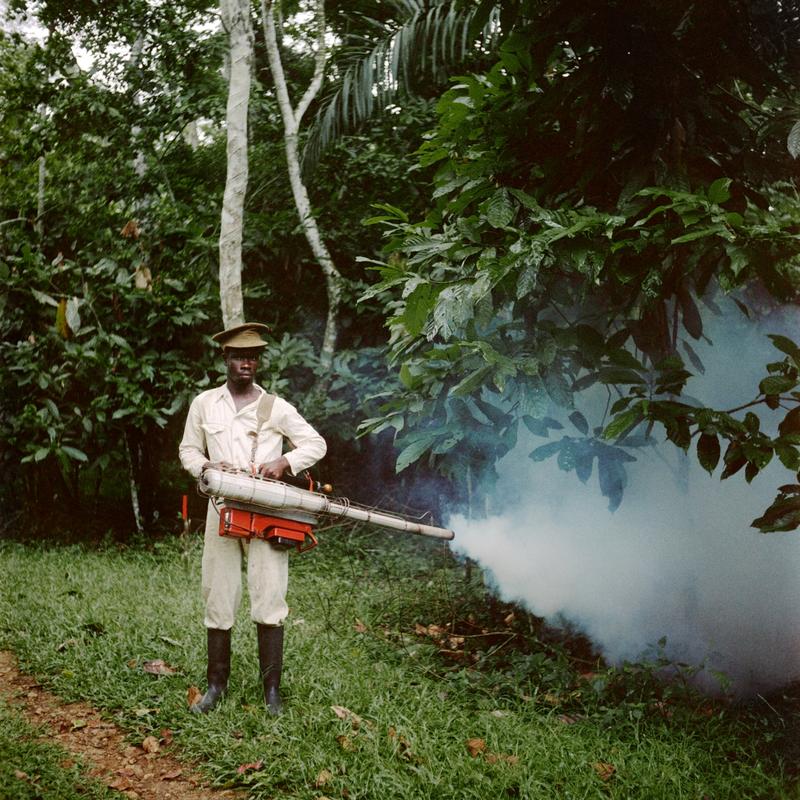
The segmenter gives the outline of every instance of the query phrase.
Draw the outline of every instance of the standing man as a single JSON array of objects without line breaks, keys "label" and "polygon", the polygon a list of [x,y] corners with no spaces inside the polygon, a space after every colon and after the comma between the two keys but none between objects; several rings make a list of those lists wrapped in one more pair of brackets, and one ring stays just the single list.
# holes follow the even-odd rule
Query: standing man
[{"label": "standing man", "polygon": [[[288,401],[268,394],[255,383],[255,374],[266,343],[260,336],[270,329],[260,323],[245,323],[212,336],[222,347],[227,373],[225,385],[201,393],[191,403],[179,452],[183,467],[197,478],[206,467],[250,469],[251,462],[263,478],[281,479],[286,471],[296,475],[324,457],[327,443]],[[202,579],[208,647],[207,692],[190,710],[207,714],[227,690],[230,668],[231,631],[241,599],[241,569],[242,547],[238,539],[219,536],[219,515],[212,501],[208,504],[202,562]],[[283,622],[287,614],[288,551],[276,549],[265,540],[252,539],[247,557],[247,579],[252,618],[257,626],[259,663],[267,708],[273,716],[281,712],[279,689],[283,650]],[[283,439],[288,440],[291,448],[283,455]]]}]

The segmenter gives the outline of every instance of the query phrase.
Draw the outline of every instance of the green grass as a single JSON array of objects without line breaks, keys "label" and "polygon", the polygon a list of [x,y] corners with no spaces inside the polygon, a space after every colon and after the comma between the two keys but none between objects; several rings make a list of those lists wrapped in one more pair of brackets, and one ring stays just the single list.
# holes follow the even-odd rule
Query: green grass
[{"label": "green grass", "polygon": [[[276,720],[266,716],[258,680],[255,635],[245,602],[233,636],[233,668],[229,695],[216,712],[200,718],[187,712],[186,687],[204,685],[205,641],[199,592],[199,546],[196,542],[186,554],[166,545],[155,551],[45,547],[0,542],[0,646],[16,651],[23,666],[66,700],[84,699],[105,710],[136,741],[169,727],[183,757],[197,759],[215,784],[248,787],[253,798],[405,798],[409,800],[511,798],[617,798],[651,800],[800,797],[777,748],[785,723],[722,703],[710,704],[679,685],[659,685],[650,669],[631,666],[580,677],[577,661],[534,620],[518,612],[513,621],[477,580],[465,582],[464,571],[438,543],[380,534],[328,533],[317,552],[293,558],[290,579],[290,615],[286,629],[285,714]],[[179,670],[175,675],[156,677],[141,670],[143,661],[160,658]],[[421,634],[414,627],[434,625],[466,637],[461,641]],[[331,705],[347,708],[362,720],[358,726],[332,712]],[[483,751],[471,755],[468,740],[483,740]]]},{"label": "green grass", "polygon": [[17,712],[0,701],[0,798],[7,800],[109,800],[120,796],[98,782],[87,777],[80,761],[63,749],[43,741],[45,732],[29,725]]}]

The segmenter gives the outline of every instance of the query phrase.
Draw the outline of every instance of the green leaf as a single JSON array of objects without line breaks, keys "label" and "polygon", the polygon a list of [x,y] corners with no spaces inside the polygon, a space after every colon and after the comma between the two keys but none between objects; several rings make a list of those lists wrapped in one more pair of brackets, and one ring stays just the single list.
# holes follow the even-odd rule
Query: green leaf
[{"label": "green leaf", "polygon": [[688,342],[684,340],[682,343],[691,363],[700,374],[705,374],[705,367],[702,361]]},{"label": "green leaf", "polygon": [[789,444],[785,444],[780,442],[775,442],[774,449],[776,454],[783,465],[788,469],[795,471],[800,467],[800,452],[797,447]]},{"label": "green leaf", "polygon": [[787,147],[788,151],[794,160],[800,156],[800,119],[794,123],[787,138]]},{"label": "green leaf", "polygon": [[411,336],[417,336],[421,333],[436,302],[438,291],[428,283],[424,283],[417,286],[406,299],[406,308],[399,319]]},{"label": "green leaf", "polygon": [[505,228],[510,224],[514,216],[515,210],[509,196],[508,191],[504,189],[500,189],[487,200],[485,212],[487,220],[492,227],[499,228]]},{"label": "green leaf", "polygon": [[490,365],[483,365],[465,377],[449,391],[452,396],[465,396],[471,394],[483,386],[486,380],[493,373],[493,367]]},{"label": "green leaf", "polygon": [[744,454],[741,445],[735,441],[730,443],[724,457],[725,467],[720,477],[723,480],[733,475],[737,472],[747,463],[747,459]]},{"label": "green leaf", "polygon": [[88,458],[86,454],[82,451],[78,449],[71,446],[66,445],[62,445],[60,449],[67,455],[74,460],[84,462],[88,462]]},{"label": "green leaf", "polygon": [[767,335],[777,349],[792,357],[800,367],[800,347],[793,341],[787,337],[779,335]]},{"label": "green leaf", "polygon": [[564,376],[559,373],[549,372],[544,379],[545,388],[552,401],[558,406],[563,407],[571,407],[573,402],[573,397],[571,389]]},{"label": "green leaf", "polygon": [[698,439],[697,448],[698,459],[702,467],[712,474],[719,461],[721,454],[720,442],[717,435],[703,432]]},{"label": "green leaf", "polygon": [[39,462],[45,459],[50,453],[50,448],[40,448],[34,453],[33,459],[35,462]]},{"label": "green leaf", "polygon": [[682,313],[684,326],[688,333],[695,339],[700,339],[703,332],[702,320],[697,307],[688,290],[681,290],[678,295]]},{"label": "green leaf", "polygon": [[797,529],[800,525],[800,498],[795,495],[788,497],[780,495],[767,510],[763,515],[752,522],[751,526],[759,529],[763,532],[783,532]]},{"label": "green leaf", "polygon": [[778,395],[793,389],[799,384],[797,380],[784,376],[779,376],[778,375],[765,377],[759,384],[759,391],[765,395]]},{"label": "green leaf", "polygon": [[608,498],[609,502],[608,508],[612,513],[620,506],[627,483],[627,472],[621,461],[615,458],[601,453],[598,457],[598,471],[599,483],[602,495]]},{"label": "green leaf", "polygon": [[540,462],[548,458],[557,453],[561,450],[563,440],[559,440],[559,441],[546,444],[536,448],[529,454],[529,458],[536,462]]},{"label": "green leaf", "polygon": [[618,384],[622,385],[635,384],[642,384],[646,383],[645,379],[640,375],[629,369],[608,367],[603,369],[598,373],[600,382],[606,384]]},{"label": "green leaf", "polygon": [[578,411],[575,411],[569,415],[569,418],[572,423],[582,434],[587,435],[589,431],[589,426],[587,421],[583,414]]},{"label": "green leaf", "polygon": [[641,409],[637,404],[637,406],[615,417],[603,432],[602,438],[609,440],[617,438],[640,422],[643,419]]},{"label": "green leaf", "polygon": [[708,198],[711,202],[719,205],[728,201],[731,196],[729,188],[731,183],[731,178],[719,178],[712,183],[709,187],[707,193]]},{"label": "green leaf", "polygon": [[425,452],[429,450],[435,441],[435,436],[423,437],[416,440],[403,449],[397,457],[395,468],[396,473],[400,473],[410,465],[419,459]]},{"label": "green leaf", "polygon": [[523,415],[522,420],[526,427],[534,434],[545,438],[549,438],[549,428],[543,420],[537,419],[529,415]]}]

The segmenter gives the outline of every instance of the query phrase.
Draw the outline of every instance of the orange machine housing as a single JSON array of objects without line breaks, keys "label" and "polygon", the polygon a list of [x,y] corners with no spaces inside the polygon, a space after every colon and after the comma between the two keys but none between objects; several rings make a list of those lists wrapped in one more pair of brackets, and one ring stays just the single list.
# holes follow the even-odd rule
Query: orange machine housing
[{"label": "orange machine housing", "polygon": [[244,539],[257,538],[266,540],[279,549],[287,549],[294,548],[299,552],[310,550],[318,544],[311,524],[291,519],[265,515],[249,510],[224,505],[220,510],[220,518],[219,535]]}]

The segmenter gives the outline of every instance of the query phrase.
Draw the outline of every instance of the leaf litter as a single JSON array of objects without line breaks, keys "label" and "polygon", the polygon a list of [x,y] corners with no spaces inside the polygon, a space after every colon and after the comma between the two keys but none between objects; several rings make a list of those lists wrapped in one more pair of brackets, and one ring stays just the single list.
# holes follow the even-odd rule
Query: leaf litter
[{"label": "leaf litter", "polygon": [[132,800],[236,800],[245,796],[241,791],[229,789],[213,789],[205,785],[205,779],[163,750],[174,742],[170,729],[162,729],[159,736],[146,736],[139,745],[130,745],[124,732],[111,722],[102,718],[98,711],[85,703],[65,703],[47,691],[33,678],[20,672],[12,653],[0,650],[0,698],[4,699],[10,708],[21,714],[35,727],[45,729],[48,742],[56,743],[70,754],[80,756],[89,776],[122,793]]}]

